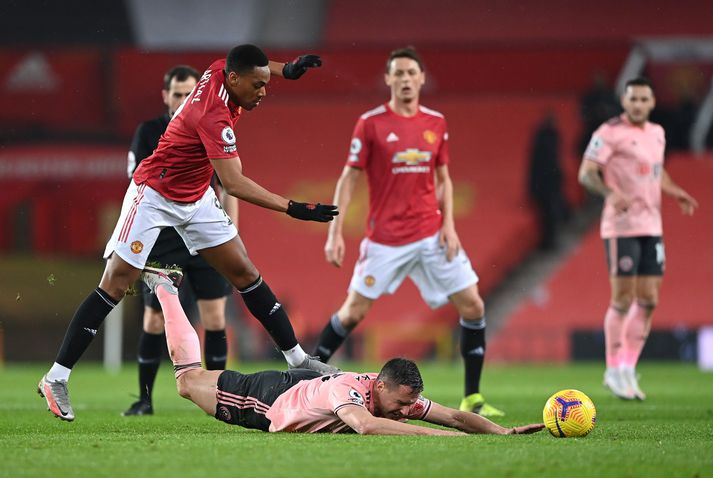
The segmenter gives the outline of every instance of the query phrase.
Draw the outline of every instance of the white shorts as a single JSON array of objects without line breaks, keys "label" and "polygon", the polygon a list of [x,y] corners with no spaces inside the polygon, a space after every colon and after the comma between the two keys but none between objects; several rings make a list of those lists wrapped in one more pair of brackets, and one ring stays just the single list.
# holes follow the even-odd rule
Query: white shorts
[{"label": "white shorts", "polygon": [[131,265],[142,270],[161,230],[165,227],[174,227],[185,243],[191,255],[196,255],[199,250],[220,245],[229,241],[237,235],[237,229],[223,209],[213,189],[209,187],[201,199],[193,203],[180,203],[169,200],[145,184],[137,185],[132,181],[125,195],[120,216],[115,229],[106,247],[103,258],[107,258],[114,252]]},{"label": "white shorts", "polygon": [[437,308],[447,303],[449,296],[478,283],[478,278],[465,252],[461,249],[453,260],[448,262],[446,256],[446,248],[439,245],[439,232],[434,235],[402,246],[390,246],[377,243],[366,238],[361,241],[360,254],[350,284],[350,289],[370,299],[376,299],[385,293],[392,294],[396,291],[407,276],[414,282],[425,302],[432,308]]}]

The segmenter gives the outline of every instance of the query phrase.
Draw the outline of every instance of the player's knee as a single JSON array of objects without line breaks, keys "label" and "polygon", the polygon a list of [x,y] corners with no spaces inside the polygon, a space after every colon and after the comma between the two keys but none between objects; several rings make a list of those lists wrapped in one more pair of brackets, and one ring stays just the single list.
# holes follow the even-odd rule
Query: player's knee
[{"label": "player's knee", "polygon": [[480,320],[485,314],[485,308],[483,300],[478,296],[476,296],[468,300],[458,304],[457,309],[461,317],[468,321]]},{"label": "player's knee", "polygon": [[643,309],[647,317],[651,316],[657,305],[657,297],[642,297],[637,299],[637,304],[639,308]]},{"label": "player's knee", "polygon": [[622,313],[626,313],[632,305],[634,299],[633,294],[627,293],[619,293],[613,297],[612,306],[617,310]]}]

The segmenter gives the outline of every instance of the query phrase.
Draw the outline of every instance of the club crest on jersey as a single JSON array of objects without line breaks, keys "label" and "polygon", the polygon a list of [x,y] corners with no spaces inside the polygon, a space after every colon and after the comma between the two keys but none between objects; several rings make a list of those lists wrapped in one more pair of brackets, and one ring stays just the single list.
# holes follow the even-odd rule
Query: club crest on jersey
[{"label": "club crest on jersey", "polygon": [[359,392],[352,388],[349,392],[349,399],[352,403],[363,406],[365,405],[365,401],[361,394]]},{"label": "club crest on jersey", "polygon": [[437,138],[437,137],[436,133],[430,130],[427,130],[423,132],[423,136],[426,141],[430,144],[434,144],[436,142]]},{"label": "club crest on jersey", "polygon": [[367,287],[372,287],[375,283],[376,281],[374,277],[375,276],[369,275],[365,277],[364,282]]},{"label": "club crest on jersey", "polygon": [[144,246],[143,246],[142,242],[138,241],[135,241],[131,243],[130,247],[131,251],[135,254],[138,254],[142,252]]}]

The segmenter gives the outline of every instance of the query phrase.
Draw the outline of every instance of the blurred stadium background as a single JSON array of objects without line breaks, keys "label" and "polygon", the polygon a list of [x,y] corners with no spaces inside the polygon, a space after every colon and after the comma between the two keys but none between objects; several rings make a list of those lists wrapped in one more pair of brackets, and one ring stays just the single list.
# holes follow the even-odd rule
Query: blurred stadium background
[{"label": "blurred stadium background", "polygon": [[[103,267],[101,252],[115,222],[126,185],[126,153],[136,125],[165,111],[160,96],[162,74],[177,62],[203,69],[237,43],[260,44],[275,60],[287,60],[307,51],[322,55],[325,66],[295,83],[275,78],[261,107],[242,118],[236,132],[246,174],[277,193],[297,199],[329,200],[346,157],[352,127],[359,114],[388,99],[382,78],[384,60],[391,49],[412,44],[424,55],[428,80],[421,102],[445,114],[449,122],[458,232],[481,278],[491,329],[488,361],[563,361],[603,357],[602,319],[609,296],[603,249],[598,236],[598,203],[585,196],[575,180],[584,139],[611,104],[621,80],[642,72],[653,80],[659,103],[653,119],[666,127],[669,146],[667,169],[702,205],[694,218],[683,218],[670,200],[665,200],[664,215],[669,266],[645,357],[691,361],[699,359],[704,327],[713,325],[712,265],[713,143],[713,68],[712,3],[700,0],[598,1],[541,0],[537,2],[500,1],[258,0],[127,0],[3,1],[0,11],[0,360],[51,362],[76,306],[97,283]],[[239,227],[251,256],[287,308],[300,338],[311,348],[316,334],[344,297],[362,233],[366,207],[366,190],[364,186],[348,214],[348,267],[337,271],[322,259],[326,227],[302,222],[249,205],[241,206]],[[414,287],[407,283],[397,295],[381,300],[342,353],[358,360],[405,354],[415,358],[454,359],[455,312],[446,308],[431,312],[420,300]],[[540,250],[538,215],[528,195],[528,175],[533,133],[546,115],[553,115],[561,140],[559,157],[564,176],[564,194],[572,210],[554,248]],[[109,352],[127,361],[134,359],[141,322],[141,302],[133,296],[84,357],[98,361]],[[267,359],[274,352],[256,320],[245,316],[239,299],[230,303],[230,354],[234,360]]]}]

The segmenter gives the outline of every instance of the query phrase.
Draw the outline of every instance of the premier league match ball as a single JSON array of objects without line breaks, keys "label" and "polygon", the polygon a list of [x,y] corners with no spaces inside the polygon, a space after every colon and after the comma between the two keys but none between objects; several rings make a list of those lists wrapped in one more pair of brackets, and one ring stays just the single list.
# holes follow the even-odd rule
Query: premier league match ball
[{"label": "premier league match ball", "polygon": [[546,427],[553,436],[562,438],[573,437],[583,437],[592,431],[596,422],[596,409],[590,398],[582,392],[574,389],[566,389],[556,393],[547,400],[543,412],[543,421]]}]

